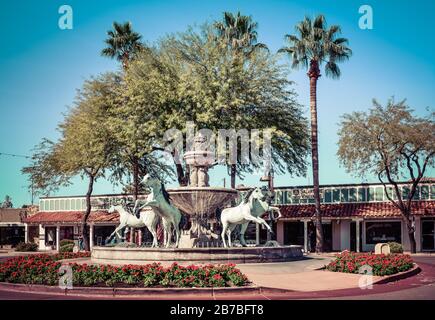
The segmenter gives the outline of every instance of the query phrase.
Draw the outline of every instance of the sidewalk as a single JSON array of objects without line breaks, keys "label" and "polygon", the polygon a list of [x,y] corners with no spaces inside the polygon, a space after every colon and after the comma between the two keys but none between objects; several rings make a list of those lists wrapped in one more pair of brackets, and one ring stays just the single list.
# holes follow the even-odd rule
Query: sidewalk
[{"label": "sidewalk", "polygon": [[[358,288],[358,284],[361,277],[357,274],[353,274],[330,272],[318,269],[323,267],[332,260],[333,255],[308,255],[305,259],[297,261],[278,263],[252,264],[241,264],[236,266],[244,273],[245,273],[252,282],[259,286],[281,289],[306,292],[311,291],[318,291],[344,289],[351,288]],[[382,277],[373,277],[374,282]]]}]

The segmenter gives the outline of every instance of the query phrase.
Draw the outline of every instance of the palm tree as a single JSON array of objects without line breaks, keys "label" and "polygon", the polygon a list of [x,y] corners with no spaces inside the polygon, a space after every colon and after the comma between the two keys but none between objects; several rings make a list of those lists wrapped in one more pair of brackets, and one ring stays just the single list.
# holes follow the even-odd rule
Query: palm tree
[{"label": "palm tree", "polygon": [[[246,16],[238,12],[234,14],[230,12],[224,12],[222,21],[216,21],[213,25],[219,39],[223,39],[228,45],[230,49],[237,53],[242,52],[244,58],[248,58],[255,50],[262,49],[268,50],[267,46],[262,43],[257,43],[257,33],[258,23],[253,21],[251,16]],[[229,167],[231,180],[231,188],[235,188],[236,183],[237,165],[232,163]]]},{"label": "palm tree", "polygon": [[107,47],[102,50],[101,53],[103,55],[111,58],[115,58],[122,63],[123,68],[126,69],[130,60],[134,58],[137,53],[144,48],[143,44],[140,42],[141,36],[139,33],[133,31],[130,22],[127,22],[122,24],[115,22],[113,24],[113,30],[109,30],[107,33],[108,37],[105,41]]},{"label": "palm tree", "polygon": [[266,45],[261,43],[257,43],[257,33],[258,23],[253,21],[251,16],[240,15],[241,13],[234,14],[230,12],[223,12],[223,21],[218,21],[214,23],[214,28],[216,29],[218,37],[226,40],[231,48],[235,50],[245,50],[248,55],[254,50],[258,48],[263,48],[267,49]]},{"label": "palm tree", "polygon": [[289,42],[290,46],[282,48],[278,51],[287,53],[292,61],[292,68],[308,68],[308,76],[310,80],[310,100],[312,156],[313,184],[315,204],[316,232],[316,252],[323,252],[323,234],[321,218],[319,184],[318,155],[317,103],[317,81],[320,76],[320,66],[325,62],[325,72],[327,76],[336,79],[340,77],[341,73],[337,64],[346,60],[350,57],[352,53],[351,49],[347,47],[348,40],[339,36],[341,29],[339,25],[333,25],[327,28],[325,17],[319,14],[313,21],[308,17],[295,26],[296,35],[286,35],[285,38]]},{"label": "palm tree", "polygon": [[[142,50],[146,47],[140,42],[141,36],[139,33],[133,31],[130,22],[121,23],[113,22],[113,30],[109,30],[107,33],[108,37],[105,41],[107,47],[101,50],[101,55],[106,57],[115,58],[122,63],[123,69],[126,70],[130,61]],[[131,162],[133,169],[134,200],[136,200],[139,193],[139,163],[140,159],[136,156],[132,154],[131,158]]]}]

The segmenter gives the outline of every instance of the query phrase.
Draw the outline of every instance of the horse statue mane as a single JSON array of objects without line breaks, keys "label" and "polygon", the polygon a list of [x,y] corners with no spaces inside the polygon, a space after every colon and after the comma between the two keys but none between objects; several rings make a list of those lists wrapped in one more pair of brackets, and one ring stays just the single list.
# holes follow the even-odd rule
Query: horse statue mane
[{"label": "horse statue mane", "polygon": [[170,199],[170,195],[169,194],[165,188],[164,184],[162,182],[161,185],[161,191],[164,198],[169,204],[171,203]]},{"label": "horse statue mane", "polygon": [[255,189],[256,188],[253,188],[249,190],[244,197],[243,202],[244,204],[248,203],[249,199],[249,198]]}]

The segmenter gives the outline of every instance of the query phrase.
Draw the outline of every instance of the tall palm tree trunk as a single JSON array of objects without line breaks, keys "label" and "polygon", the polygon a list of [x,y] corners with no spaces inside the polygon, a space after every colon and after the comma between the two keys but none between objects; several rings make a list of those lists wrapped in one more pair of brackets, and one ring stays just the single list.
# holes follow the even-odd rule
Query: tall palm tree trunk
[{"label": "tall palm tree trunk", "polygon": [[319,172],[318,165],[319,161],[318,156],[318,137],[317,114],[317,81],[320,76],[319,63],[315,60],[310,61],[310,68],[308,74],[310,81],[310,102],[311,124],[311,137],[312,159],[313,181],[313,186],[315,205],[315,214],[316,222],[315,220],[316,232],[316,252],[319,253],[323,252],[323,232],[321,218],[320,200],[319,183]]}]

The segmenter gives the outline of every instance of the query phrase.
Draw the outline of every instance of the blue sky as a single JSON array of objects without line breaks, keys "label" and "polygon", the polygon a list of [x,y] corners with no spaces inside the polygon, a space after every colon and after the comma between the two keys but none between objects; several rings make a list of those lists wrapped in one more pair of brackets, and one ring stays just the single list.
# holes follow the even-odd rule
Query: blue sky
[{"label": "blue sky", "polygon": [[[339,81],[321,77],[318,86],[318,99],[320,170],[320,183],[334,183],[361,182],[340,167],[336,155],[338,121],[343,113],[370,108],[372,97],[384,102],[393,95],[398,99],[406,98],[418,115],[423,115],[427,107],[433,109],[435,98],[435,63],[433,57],[435,50],[435,31],[429,25],[435,11],[435,2],[430,0],[398,1],[389,0],[375,1],[332,0],[268,1],[243,0],[123,1],[119,0],[91,1],[25,1],[3,2],[0,14],[0,35],[2,44],[0,52],[0,152],[30,155],[32,147],[44,137],[55,139],[58,135],[56,127],[67,107],[71,104],[76,91],[89,76],[117,68],[117,62],[99,56],[106,34],[113,21],[131,21],[135,30],[141,33],[146,41],[151,43],[165,34],[185,30],[187,26],[222,18],[222,11],[238,11],[251,15],[259,25],[259,41],[267,44],[273,52],[284,45],[283,35],[293,32],[295,24],[306,15],[324,14],[330,24],[340,24],[354,52],[352,59],[341,65],[342,77]],[[26,177],[19,172],[29,162],[24,158],[0,156],[0,199],[8,193],[17,207],[30,202]],[[305,71],[292,71],[288,77],[294,81],[299,101],[308,113],[309,97],[308,79]],[[67,3],[73,7],[74,30],[59,30],[58,25],[58,7]],[[362,31],[357,24],[360,16],[358,9],[364,3],[373,7],[374,29]],[[276,177],[276,185],[306,184],[312,181],[310,171],[307,177],[291,177],[287,175]],[[83,194],[86,189],[81,179],[77,177],[73,186],[60,190],[58,194]],[[94,193],[107,193],[120,191],[105,181],[98,181]],[[225,171],[221,168],[211,170],[211,185],[221,185]],[[243,184],[258,184],[258,176],[247,176]],[[428,173],[433,176],[434,169]]]}]

